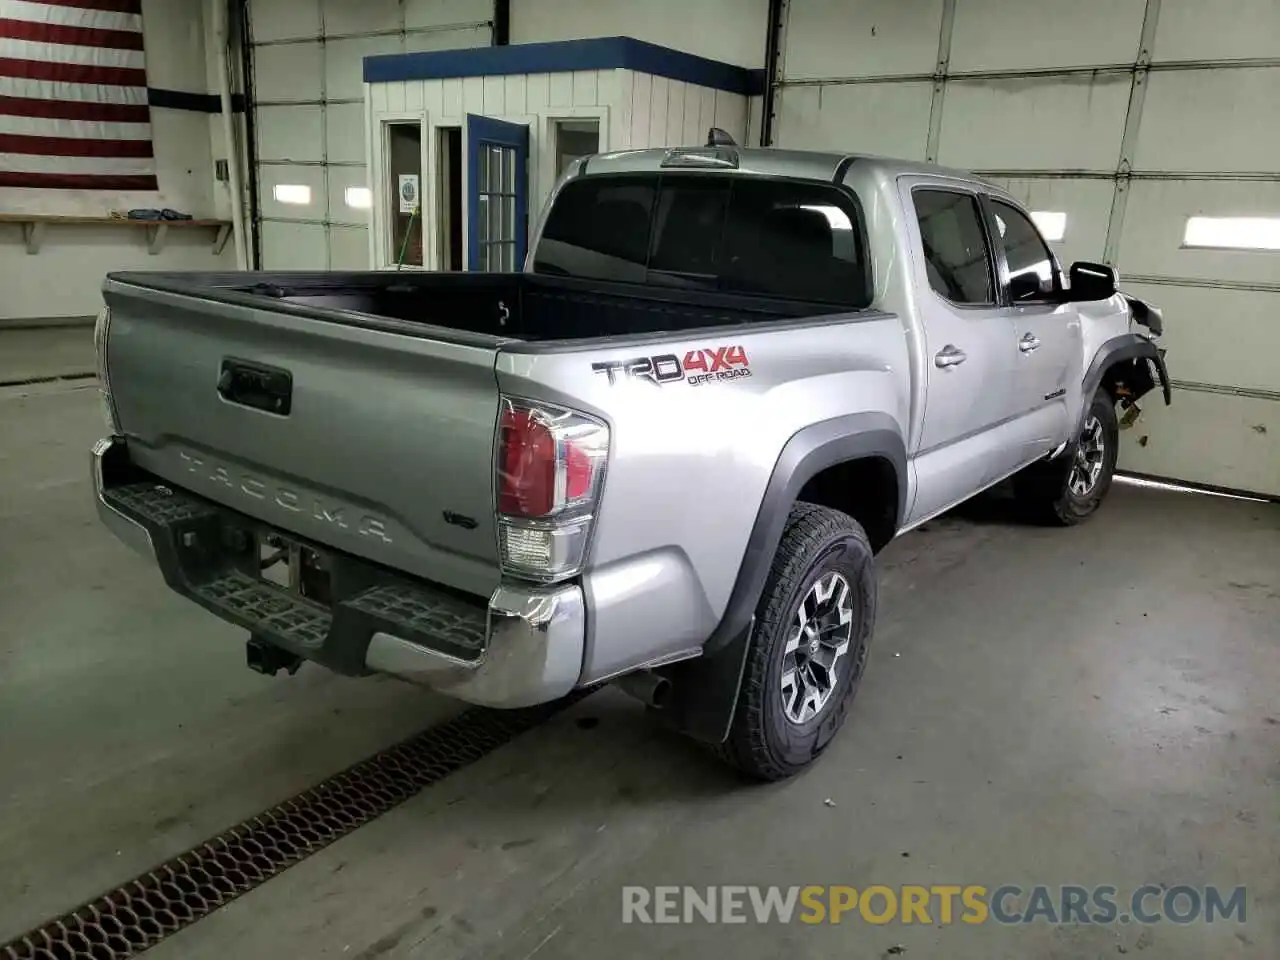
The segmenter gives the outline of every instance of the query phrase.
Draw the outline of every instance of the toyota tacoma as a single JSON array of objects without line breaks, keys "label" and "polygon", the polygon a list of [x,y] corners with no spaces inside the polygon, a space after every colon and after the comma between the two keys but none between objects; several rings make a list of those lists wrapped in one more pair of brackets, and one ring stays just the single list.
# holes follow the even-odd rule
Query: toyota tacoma
[{"label": "toyota tacoma", "polygon": [[532,229],[523,272],[116,273],[107,278],[95,339],[109,434],[92,451],[96,506],[106,526],[157,564],[169,587],[248,633],[248,664],[269,674],[309,660],[345,675],[390,674],[472,703],[513,709],[616,681],[668,722],[759,779],[786,778],[817,758],[842,724],[866,668],[876,613],[875,555],[893,539],[1010,476],[1019,504],[1051,523],[1075,524],[1094,514],[1107,492],[1117,460],[1118,420],[1155,388],[1171,401],[1156,307],[1120,293],[1111,267],[1082,261],[1064,270],[1030,216],[1009,193],[962,171],[853,155],[740,148],[713,136],[707,146],[620,152],[574,161]]}]

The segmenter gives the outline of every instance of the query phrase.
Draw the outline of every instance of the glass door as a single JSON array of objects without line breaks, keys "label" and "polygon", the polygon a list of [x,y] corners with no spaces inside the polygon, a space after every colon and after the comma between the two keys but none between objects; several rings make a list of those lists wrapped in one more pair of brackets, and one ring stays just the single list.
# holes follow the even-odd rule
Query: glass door
[{"label": "glass door", "polygon": [[468,183],[468,269],[473,271],[508,272],[522,269],[527,246],[527,207],[529,126],[468,114],[466,132]]}]

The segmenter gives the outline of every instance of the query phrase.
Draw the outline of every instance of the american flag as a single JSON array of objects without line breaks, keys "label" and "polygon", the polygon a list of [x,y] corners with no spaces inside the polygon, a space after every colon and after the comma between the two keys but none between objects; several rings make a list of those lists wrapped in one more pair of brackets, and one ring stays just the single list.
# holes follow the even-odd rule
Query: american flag
[{"label": "american flag", "polygon": [[0,187],[133,191],[157,190],[143,43],[141,0],[0,0]]}]

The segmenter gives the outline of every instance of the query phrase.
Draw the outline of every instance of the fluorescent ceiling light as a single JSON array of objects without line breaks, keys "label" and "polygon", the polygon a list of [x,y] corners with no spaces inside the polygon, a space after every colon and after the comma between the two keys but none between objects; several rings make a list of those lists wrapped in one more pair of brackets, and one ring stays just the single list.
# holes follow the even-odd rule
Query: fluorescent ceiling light
[{"label": "fluorescent ceiling light", "polygon": [[1223,217],[1195,216],[1188,218],[1184,232],[1183,245],[1187,247],[1216,248],[1267,251],[1280,250],[1280,217]]},{"label": "fluorescent ceiling light", "polygon": [[1032,211],[1030,215],[1033,221],[1042,233],[1048,242],[1059,242],[1064,238],[1065,234],[1067,216],[1065,212],[1053,211]]},{"label": "fluorescent ceiling light", "polygon": [[348,207],[359,209],[367,209],[371,208],[372,202],[372,196],[370,188],[361,186],[354,186],[345,188],[345,201]]},{"label": "fluorescent ceiling light", "polygon": [[272,187],[275,201],[285,204],[298,205],[307,205],[311,203],[312,194],[310,186],[303,184],[277,184]]}]

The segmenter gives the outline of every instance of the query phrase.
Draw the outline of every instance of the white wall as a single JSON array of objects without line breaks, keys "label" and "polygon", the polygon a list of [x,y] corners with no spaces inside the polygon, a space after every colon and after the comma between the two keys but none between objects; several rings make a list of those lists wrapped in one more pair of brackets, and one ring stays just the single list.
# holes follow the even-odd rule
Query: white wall
[{"label": "white wall", "polygon": [[600,122],[600,152],[655,146],[699,144],[711,126],[720,126],[741,142],[746,137],[747,97],[624,69],[545,73],[369,84],[368,89],[372,141],[369,150],[374,166],[374,228],[382,243],[376,261],[381,266],[394,262],[381,212],[388,209],[394,190],[389,190],[381,148],[383,123],[416,118],[431,135],[424,136],[425,249],[427,268],[438,268],[434,184],[438,183],[437,128],[461,126],[468,112],[530,125],[530,224],[534,222],[555,180],[553,125],[556,120],[593,118]]},{"label": "white wall", "polygon": [[[231,244],[220,258],[212,255],[213,232],[172,230],[161,254],[149,255],[144,230],[110,226],[48,226],[40,253],[28,255],[19,223],[2,223],[0,229],[0,319],[90,316],[99,310],[101,278],[109,271],[126,269],[167,270],[235,268]],[[227,217],[229,209],[222,186],[213,180],[209,113],[153,108],[151,117],[160,193],[0,189],[0,212],[96,217],[135,207],[168,207],[203,218]],[[206,30],[203,0],[143,0],[143,15],[148,83],[151,87],[197,93],[209,93],[206,62]]]},{"label": "white wall", "polygon": [[1107,259],[1119,266],[1124,288],[1164,306],[1170,367],[1177,384],[1172,408],[1150,398],[1142,421],[1125,435],[1122,468],[1192,481],[1280,495],[1280,366],[1268,360],[1280,349],[1280,254],[1182,249],[1182,231],[1189,215],[1280,216],[1280,48],[1280,5],[1274,0],[1237,0],[1230,10],[1198,0],[1021,0],[913,0],[789,0],[774,142],[783,147],[833,149],[920,159],[977,170],[1005,186],[1032,209],[1064,211],[1068,216],[1066,236],[1058,246],[1061,259]]},{"label": "white wall", "polygon": [[[365,56],[489,45],[491,37],[492,0],[249,0],[255,67],[254,83],[261,215],[262,264],[265,269],[368,269],[369,211],[350,207],[344,200],[348,186],[370,186],[366,151],[363,62]],[[276,184],[303,184],[311,189],[312,203],[302,205],[281,204],[272,195]]]},{"label": "white wall", "polygon": [[627,36],[685,52],[750,68],[764,67],[767,0],[597,0],[511,0],[511,43],[521,43],[617,36]]}]

